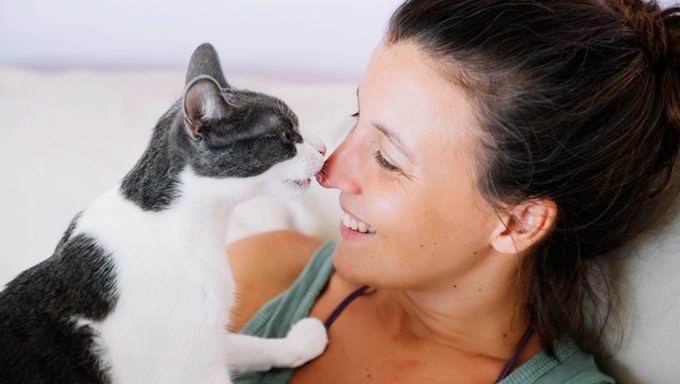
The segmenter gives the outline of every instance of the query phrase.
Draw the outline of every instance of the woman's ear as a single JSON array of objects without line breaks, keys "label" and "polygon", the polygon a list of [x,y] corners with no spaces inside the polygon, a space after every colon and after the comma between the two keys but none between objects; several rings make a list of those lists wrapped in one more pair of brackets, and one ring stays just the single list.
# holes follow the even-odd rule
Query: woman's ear
[{"label": "woman's ear", "polygon": [[524,251],[536,244],[547,235],[556,220],[557,210],[556,203],[551,199],[543,198],[541,199],[532,199],[515,206],[500,216],[499,224],[492,233],[491,245],[497,252],[505,254],[516,254]]}]

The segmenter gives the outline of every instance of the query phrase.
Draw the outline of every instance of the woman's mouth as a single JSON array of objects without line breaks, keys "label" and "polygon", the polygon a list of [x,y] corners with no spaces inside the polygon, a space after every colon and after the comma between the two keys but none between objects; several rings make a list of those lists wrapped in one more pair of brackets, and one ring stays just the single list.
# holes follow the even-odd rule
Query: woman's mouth
[{"label": "woman's mouth", "polygon": [[376,230],[368,224],[363,222],[356,218],[345,212],[344,213],[342,219],[342,225],[345,227],[357,232],[371,234],[375,234]]}]

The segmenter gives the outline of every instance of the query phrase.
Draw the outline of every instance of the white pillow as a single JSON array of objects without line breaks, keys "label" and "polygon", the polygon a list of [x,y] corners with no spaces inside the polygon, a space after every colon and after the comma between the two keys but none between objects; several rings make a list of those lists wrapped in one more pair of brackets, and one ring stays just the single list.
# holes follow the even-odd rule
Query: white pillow
[{"label": "white pillow", "polygon": [[[85,208],[89,201],[118,182],[138,159],[146,145],[155,122],[180,95],[183,89],[183,72],[39,72],[0,68],[0,125],[4,133],[0,145],[0,169],[3,180],[0,190],[0,287],[20,271],[48,257],[75,213]],[[680,349],[680,300],[680,227],[680,201],[676,201],[668,215],[669,223],[659,230],[647,233],[624,250],[632,255],[619,268],[625,272],[621,280],[627,294],[626,304],[630,312],[626,326],[626,340],[614,359],[604,362],[621,383],[675,383],[680,377],[680,364],[676,363]],[[233,85],[272,94],[281,98],[299,115],[303,133],[319,135],[331,150],[340,142],[352,124],[351,114],[356,111],[356,84],[281,84],[263,79],[228,78]],[[254,199],[238,207],[229,229],[229,241],[254,233],[274,229],[292,228],[325,239],[336,237],[340,215],[336,192],[322,189],[314,183],[310,191],[300,200],[285,202],[268,199]]]},{"label": "white pillow", "polygon": [[676,383],[680,381],[680,365],[678,361],[680,352],[680,198],[676,198],[654,230],[647,231],[619,250],[609,264],[613,272],[613,282],[617,294],[621,296],[623,307],[620,311],[623,322],[623,341],[616,330],[610,335],[614,345],[621,344],[621,348],[615,351],[613,358],[603,361],[605,367],[619,382],[627,384],[659,383]]}]

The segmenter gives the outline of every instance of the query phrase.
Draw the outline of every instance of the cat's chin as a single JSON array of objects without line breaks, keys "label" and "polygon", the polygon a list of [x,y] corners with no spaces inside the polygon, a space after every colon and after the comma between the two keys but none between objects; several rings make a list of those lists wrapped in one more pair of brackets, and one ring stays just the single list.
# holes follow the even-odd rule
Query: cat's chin
[{"label": "cat's chin", "polygon": [[280,197],[286,199],[297,199],[302,195],[309,189],[311,182],[311,178],[307,178],[308,179],[287,180],[284,182],[282,188],[275,193],[276,197]]},{"label": "cat's chin", "polygon": [[308,179],[299,180],[295,180],[291,181],[291,183],[305,191],[308,189],[311,182],[311,178],[306,178]]}]

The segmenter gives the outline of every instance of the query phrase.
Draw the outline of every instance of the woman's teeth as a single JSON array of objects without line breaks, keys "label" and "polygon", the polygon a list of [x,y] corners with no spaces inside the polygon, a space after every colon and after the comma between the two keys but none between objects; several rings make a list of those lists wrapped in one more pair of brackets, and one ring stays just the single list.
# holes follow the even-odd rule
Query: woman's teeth
[{"label": "woman's teeth", "polygon": [[375,234],[376,233],[375,229],[370,226],[369,225],[351,217],[348,213],[344,213],[342,220],[343,225],[355,231],[363,233]]}]

